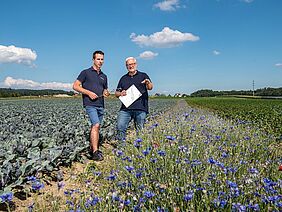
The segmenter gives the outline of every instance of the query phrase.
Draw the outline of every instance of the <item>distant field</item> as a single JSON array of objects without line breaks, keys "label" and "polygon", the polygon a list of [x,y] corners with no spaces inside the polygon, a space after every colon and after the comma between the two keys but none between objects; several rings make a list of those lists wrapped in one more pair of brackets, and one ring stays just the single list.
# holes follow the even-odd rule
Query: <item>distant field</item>
[{"label": "distant field", "polygon": [[278,139],[282,139],[282,100],[259,99],[231,98],[212,97],[210,98],[187,98],[186,100],[189,105],[194,106],[199,106],[204,108],[208,108],[214,111],[223,117],[232,119],[238,121],[250,122],[269,133],[275,135]]}]

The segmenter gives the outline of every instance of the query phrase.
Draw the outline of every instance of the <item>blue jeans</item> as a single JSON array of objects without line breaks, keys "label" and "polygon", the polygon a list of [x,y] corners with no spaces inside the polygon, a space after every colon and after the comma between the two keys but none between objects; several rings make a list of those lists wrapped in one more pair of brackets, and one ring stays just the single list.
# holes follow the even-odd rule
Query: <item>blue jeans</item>
[{"label": "blue jeans", "polygon": [[100,124],[101,125],[103,118],[104,112],[104,108],[100,107],[90,106],[86,106],[85,108],[86,112],[88,115],[92,126],[96,124]]},{"label": "blue jeans", "polygon": [[124,141],[126,137],[126,131],[131,120],[133,119],[134,120],[134,124],[137,134],[144,126],[144,125],[146,117],[146,112],[139,110],[128,110],[130,111],[121,110],[119,113],[117,120],[117,139],[120,141]]}]

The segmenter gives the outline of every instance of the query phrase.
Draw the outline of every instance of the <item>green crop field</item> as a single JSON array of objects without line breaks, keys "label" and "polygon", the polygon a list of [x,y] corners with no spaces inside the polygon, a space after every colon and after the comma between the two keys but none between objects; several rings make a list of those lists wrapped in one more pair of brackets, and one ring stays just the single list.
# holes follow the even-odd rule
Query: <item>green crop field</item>
[{"label": "green crop field", "polygon": [[251,99],[229,98],[217,98],[213,97],[211,98],[188,98],[187,103],[192,106],[199,106],[203,108],[207,108],[213,110],[221,116],[230,119],[230,118],[238,122],[244,122],[251,123],[255,126],[259,127],[266,132],[275,135],[280,141],[282,138],[282,100],[258,99]]},{"label": "green crop field", "polygon": [[[105,161],[95,162],[87,159],[89,124],[80,99],[0,100],[0,123],[1,127],[0,136],[1,143],[0,154],[0,210],[13,211],[153,211],[282,211],[282,172],[277,169],[282,162],[282,148],[278,138],[281,133],[281,101],[229,99],[216,98],[158,99],[150,100],[150,114],[141,134],[130,133],[124,147],[114,148],[105,144],[101,147],[105,157]],[[116,118],[120,104],[119,100],[107,100],[105,118],[101,131],[105,143],[114,139]],[[75,169],[77,163],[83,168]]]}]

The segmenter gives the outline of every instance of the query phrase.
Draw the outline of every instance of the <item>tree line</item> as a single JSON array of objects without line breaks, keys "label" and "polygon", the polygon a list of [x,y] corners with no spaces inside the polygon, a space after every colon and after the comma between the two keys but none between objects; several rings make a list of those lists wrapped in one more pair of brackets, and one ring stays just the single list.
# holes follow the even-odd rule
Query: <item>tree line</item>
[{"label": "tree line", "polygon": [[224,96],[237,95],[254,96],[252,95],[259,96],[263,96],[261,97],[268,96],[272,97],[275,96],[282,96],[282,87],[278,88],[274,88],[266,87],[267,88],[256,89],[255,91],[249,90],[242,90],[238,91],[234,90],[228,91],[214,91],[209,89],[205,89],[199,90],[190,94],[191,97],[207,97]]},{"label": "tree line", "polygon": [[75,93],[72,91],[57,90],[47,89],[38,90],[26,89],[18,89],[4,88],[0,88],[0,98],[13,97],[31,96],[49,96],[61,94],[65,94],[73,96]]}]

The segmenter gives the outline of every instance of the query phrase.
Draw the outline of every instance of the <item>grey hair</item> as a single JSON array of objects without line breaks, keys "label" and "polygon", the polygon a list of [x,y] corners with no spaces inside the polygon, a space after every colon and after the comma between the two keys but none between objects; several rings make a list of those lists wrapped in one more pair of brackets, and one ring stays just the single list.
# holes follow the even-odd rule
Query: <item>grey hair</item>
[{"label": "grey hair", "polygon": [[125,59],[125,63],[127,63],[128,60],[134,60],[135,63],[136,61],[137,60],[133,57],[128,57]]}]

